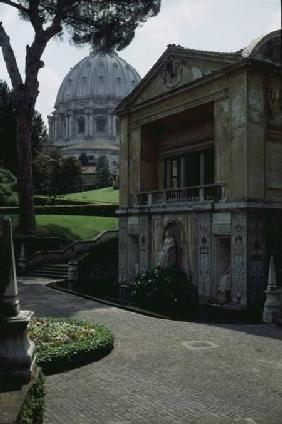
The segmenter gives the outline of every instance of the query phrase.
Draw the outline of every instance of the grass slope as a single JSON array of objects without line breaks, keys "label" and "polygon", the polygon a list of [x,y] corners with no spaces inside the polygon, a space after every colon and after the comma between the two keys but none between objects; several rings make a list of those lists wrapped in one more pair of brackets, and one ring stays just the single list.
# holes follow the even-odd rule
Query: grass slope
[{"label": "grass slope", "polygon": [[[86,216],[70,215],[36,215],[37,229],[36,234],[48,236],[63,236],[73,240],[88,239],[93,239],[100,233],[107,230],[117,230],[117,218],[107,217]],[[18,215],[10,215],[11,219],[12,219],[14,228],[18,225]]]},{"label": "grass slope", "polygon": [[119,202],[119,190],[115,190],[111,187],[101,189],[76,193],[72,193],[56,197],[59,199],[59,198],[68,200],[81,201],[99,203],[107,203],[118,204]]}]

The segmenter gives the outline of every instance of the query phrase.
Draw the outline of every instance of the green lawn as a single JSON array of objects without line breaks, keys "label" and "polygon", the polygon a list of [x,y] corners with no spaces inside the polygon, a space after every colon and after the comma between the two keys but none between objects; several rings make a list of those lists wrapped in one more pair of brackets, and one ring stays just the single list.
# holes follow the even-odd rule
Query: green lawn
[{"label": "green lawn", "polygon": [[[117,218],[111,217],[81,216],[75,215],[36,215],[37,229],[36,234],[48,236],[64,236],[72,240],[87,239],[93,239],[100,233],[107,230],[117,230]],[[17,225],[18,221],[18,215],[10,215],[13,222],[14,229]]]},{"label": "green lawn", "polygon": [[68,200],[83,201],[87,202],[104,203],[109,203],[118,204],[119,202],[119,190],[115,190],[111,187],[95,190],[76,193],[72,193],[64,195],[58,196],[57,195],[58,200],[60,198]]}]

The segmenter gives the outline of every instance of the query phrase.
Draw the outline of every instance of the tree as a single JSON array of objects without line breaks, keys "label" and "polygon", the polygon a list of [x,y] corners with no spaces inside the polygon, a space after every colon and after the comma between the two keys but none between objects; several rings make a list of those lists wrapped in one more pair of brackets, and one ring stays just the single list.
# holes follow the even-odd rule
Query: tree
[{"label": "tree", "polygon": [[63,159],[61,167],[61,184],[62,194],[68,193],[77,192],[81,191],[82,187],[81,169],[81,165],[78,159],[74,157],[68,157]]},{"label": "tree", "polygon": [[[16,123],[17,119],[16,114],[13,91],[10,90],[6,82],[0,80],[0,163],[5,167],[11,170],[17,176],[17,127]],[[46,126],[43,121],[40,112],[34,111],[32,123],[32,136],[31,140],[32,156],[34,159],[44,144],[48,143],[47,130]]]},{"label": "tree", "polygon": [[97,45],[103,43],[104,48],[116,48],[120,50],[128,45],[134,36],[138,24],[157,14],[160,9],[160,0],[33,0],[0,0],[1,3],[17,9],[21,17],[31,23],[34,31],[34,38],[31,44],[26,46],[25,79],[20,74],[16,58],[7,33],[0,22],[0,45],[13,88],[17,113],[18,145],[18,182],[19,188],[20,228],[27,233],[32,232],[35,226],[33,198],[32,165],[31,139],[32,129],[32,120],[35,103],[39,92],[38,73],[44,65],[41,59],[44,51],[48,43],[53,37],[62,35],[65,30],[75,44],[92,43]]},{"label": "tree", "polygon": [[33,163],[34,189],[35,193],[47,195],[54,198],[56,195],[79,191],[82,189],[81,168],[80,161],[73,157],[64,158],[57,152],[52,152],[51,154],[39,153]]},{"label": "tree", "polygon": [[96,184],[98,188],[107,187],[111,185],[111,176],[109,168],[109,163],[107,158],[105,155],[101,155],[98,159],[96,167]]}]

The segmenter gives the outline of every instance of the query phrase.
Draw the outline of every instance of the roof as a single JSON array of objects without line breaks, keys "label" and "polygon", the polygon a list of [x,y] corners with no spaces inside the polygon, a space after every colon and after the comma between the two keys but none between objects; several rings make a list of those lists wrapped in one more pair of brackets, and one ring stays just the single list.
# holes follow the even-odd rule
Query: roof
[{"label": "roof", "polygon": [[64,152],[67,153],[68,151],[79,150],[95,151],[96,150],[111,150],[117,152],[120,150],[118,145],[116,145],[110,144],[104,141],[91,143],[84,141],[83,142],[65,147],[63,147]]},{"label": "roof", "polygon": [[89,55],[76,64],[68,73],[65,77],[59,89],[56,100],[55,106],[73,101],[87,98],[106,97],[120,99],[128,95],[141,79],[137,71],[123,59],[114,51],[92,51]]},{"label": "roof", "polygon": [[[195,58],[222,61],[222,65],[221,69],[227,69],[242,63],[242,64],[249,58],[259,60],[265,62],[270,62],[274,64],[281,63],[281,30],[278,30],[266,35],[262,36],[257,39],[244,49],[233,52],[222,52],[198,50],[183,47],[179,45],[171,44],[168,45],[165,51],[141,81],[126,98],[123,99],[116,109],[116,113],[118,114],[125,110],[127,105],[129,105],[138,94],[144,87],[163,66],[170,56],[180,56],[188,58]],[[268,49],[266,54],[258,54],[259,50],[262,50],[264,45],[267,43],[273,42],[275,40],[274,52],[271,58],[268,57],[269,49]],[[220,69],[216,69],[208,74],[208,77],[219,74]],[[200,80],[206,78],[207,74],[204,74],[196,80]],[[280,41],[280,50],[279,47],[279,39]]]}]

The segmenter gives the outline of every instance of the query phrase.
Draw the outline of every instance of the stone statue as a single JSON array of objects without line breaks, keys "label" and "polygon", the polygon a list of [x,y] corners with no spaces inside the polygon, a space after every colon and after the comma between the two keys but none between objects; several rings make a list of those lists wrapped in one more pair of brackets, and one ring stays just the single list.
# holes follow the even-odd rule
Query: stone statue
[{"label": "stone statue", "polygon": [[217,291],[217,298],[219,302],[223,304],[228,303],[230,302],[231,292],[231,269],[230,264],[229,266],[219,279],[219,283]]},{"label": "stone statue", "polygon": [[168,229],[165,233],[165,237],[164,241],[163,246],[158,256],[158,259],[157,266],[163,269],[165,269],[173,266],[176,265],[176,245],[175,241],[173,237],[170,233]]}]

